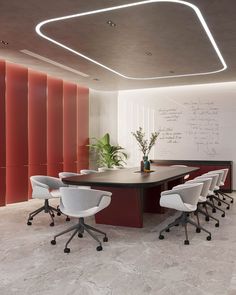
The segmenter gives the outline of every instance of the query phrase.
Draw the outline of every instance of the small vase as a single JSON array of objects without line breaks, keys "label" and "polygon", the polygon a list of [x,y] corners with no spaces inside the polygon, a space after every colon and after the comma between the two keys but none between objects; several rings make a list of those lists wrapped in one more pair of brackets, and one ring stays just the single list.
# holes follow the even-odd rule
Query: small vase
[{"label": "small vase", "polygon": [[144,171],[149,170],[150,170],[150,161],[149,161],[147,156],[145,156],[143,157],[144,167]]}]

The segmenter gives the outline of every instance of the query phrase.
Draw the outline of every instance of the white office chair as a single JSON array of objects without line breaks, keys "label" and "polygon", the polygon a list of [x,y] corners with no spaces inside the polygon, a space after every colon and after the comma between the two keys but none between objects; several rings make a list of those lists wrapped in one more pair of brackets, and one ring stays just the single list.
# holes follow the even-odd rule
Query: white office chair
[{"label": "white office chair", "polygon": [[[44,206],[43,206],[36,210],[30,213],[28,218],[27,225],[32,225],[32,221],[34,217],[38,214],[43,211],[49,214],[52,220],[52,221],[49,226],[54,226],[54,211],[59,217],[61,214],[60,210],[53,207],[49,205],[49,199],[56,198],[60,198],[60,193],[59,188],[61,187],[65,187],[66,185],[58,178],[53,177],[49,176],[37,175],[35,176],[31,176],[30,179],[31,184],[32,188],[32,198],[43,199],[44,201]],[[71,220],[67,216],[67,221]]]},{"label": "white office chair", "polygon": [[[201,177],[203,178],[196,178],[192,180],[187,181],[186,184],[198,183],[202,183],[203,185],[201,193],[199,197],[197,208],[197,213],[199,213],[203,214],[205,216],[205,220],[209,222],[210,218],[216,221],[215,226],[215,227],[219,227],[219,220],[208,213],[207,206],[206,206],[208,201],[207,198],[212,181],[212,178],[207,178]],[[205,211],[202,210],[202,205],[205,209]],[[198,223],[199,224],[198,214],[197,215]],[[198,228],[197,231],[198,232],[199,232]]]},{"label": "white office chair", "polygon": [[224,175],[224,171],[222,170],[212,170],[214,171],[210,171],[205,175],[217,174],[219,175],[216,185],[214,189],[214,193],[212,197],[217,201],[218,201],[218,206],[221,206],[222,202],[223,203],[227,206],[226,209],[229,210],[230,208],[230,204],[220,198],[219,194],[220,188],[221,185],[222,187],[222,182]]},{"label": "white office chair", "polygon": [[212,212],[215,213],[216,211],[217,210],[221,212],[222,212],[221,217],[225,217],[225,211],[222,209],[216,206],[214,202],[215,197],[214,192],[215,188],[217,188],[217,184],[219,179],[219,174],[210,174],[206,173],[200,176],[196,177],[196,179],[201,179],[201,178],[205,179],[206,178],[210,178],[212,179],[212,183],[211,183],[207,197],[210,201],[206,201],[206,204],[210,206],[212,208]]},{"label": "white office chair", "polygon": [[83,169],[79,171],[81,172],[79,173],[84,174],[98,173],[99,173],[99,171],[90,169]]},{"label": "white office chair", "polygon": [[181,216],[177,218],[177,219],[162,230],[161,230],[159,235],[159,239],[164,239],[164,235],[162,234],[164,231],[169,232],[171,227],[181,224],[185,227],[185,234],[186,238],[184,242],[185,246],[189,244],[187,229],[187,224],[189,223],[198,228],[208,233],[207,240],[211,240],[211,233],[191,220],[189,216],[189,213],[196,211],[199,198],[203,185],[202,183],[195,183],[193,184],[189,184],[186,186],[181,186],[172,190],[164,191],[161,194],[160,202],[160,206],[168,208],[175,209],[182,212]]},{"label": "white office chair", "polygon": [[[63,178],[69,177],[83,175],[78,173],[72,172],[61,172],[59,173],[59,177],[63,182]],[[73,185],[69,185],[69,187],[77,187],[83,189],[91,189],[91,187],[90,186],[86,186],[80,185],[82,186]]]},{"label": "white office chair", "polygon": [[221,186],[222,188],[225,184],[225,183],[229,170],[228,168],[220,169],[225,172],[224,173],[220,186],[219,194],[223,197],[223,200],[226,200],[226,197],[229,198],[231,203],[235,202],[234,201],[234,199],[223,191],[222,192]]},{"label": "white office chair", "polygon": [[78,237],[82,238],[85,231],[99,243],[99,246],[96,247],[97,251],[102,251],[102,246],[100,241],[95,234],[91,231],[94,231],[104,235],[103,241],[107,243],[108,239],[105,233],[89,225],[84,223],[84,218],[94,215],[105,208],[110,204],[111,200],[111,192],[97,190],[92,189],[88,190],[78,188],[66,187],[60,188],[61,197],[60,208],[61,212],[72,217],[78,218],[78,223],[64,231],[54,236],[54,238],[51,242],[52,246],[56,244],[56,238],[66,233],[75,230],[65,245],[64,252],[69,254],[70,250],[67,246],[78,232]]}]

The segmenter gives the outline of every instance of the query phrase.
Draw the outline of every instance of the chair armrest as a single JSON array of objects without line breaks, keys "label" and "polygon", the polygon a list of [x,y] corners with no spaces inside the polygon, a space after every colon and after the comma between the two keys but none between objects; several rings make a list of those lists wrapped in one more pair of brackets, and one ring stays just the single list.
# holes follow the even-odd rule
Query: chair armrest
[{"label": "chair armrest", "polygon": [[99,203],[98,208],[99,206],[99,211],[107,207],[107,205],[108,207],[111,201],[111,197],[109,196],[103,195]]}]

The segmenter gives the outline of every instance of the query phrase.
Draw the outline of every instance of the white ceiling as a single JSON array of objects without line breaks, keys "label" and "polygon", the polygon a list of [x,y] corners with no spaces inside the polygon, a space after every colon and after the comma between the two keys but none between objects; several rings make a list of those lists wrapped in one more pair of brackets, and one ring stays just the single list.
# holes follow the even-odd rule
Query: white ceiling
[{"label": "white ceiling", "polygon": [[[96,89],[108,90],[147,88],[174,85],[196,84],[235,81],[236,73],[236,0],[192,0],[182,4],[171,1],[156,1],[145,4],[83,15],[83,13],[135,2],[138,1],[104,0],[59,0],[36,1],[28,0],[9,0],[1,2],[0,17],[0,39],[9,44],[0,43],[0,58],[6,59],[52,75]],[[75,17],[48,23],[41,27],[41,32],[46,36],[68,48],[66,49],[43,38],[36,33],[35,28],[41,21],[73,14],[79,14]],[[198,7],[210,31],[213,41],[209,37],[195,10],[187,4],[191,3]],[[109,19],[117,25],[113,27],[108,24]],[[223,70],[222,59],[227,65],[227,69]]]}]

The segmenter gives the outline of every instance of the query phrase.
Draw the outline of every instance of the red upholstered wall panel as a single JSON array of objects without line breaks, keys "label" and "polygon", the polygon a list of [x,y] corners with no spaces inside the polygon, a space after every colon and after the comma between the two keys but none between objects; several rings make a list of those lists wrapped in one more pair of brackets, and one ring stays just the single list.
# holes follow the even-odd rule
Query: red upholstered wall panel
[{"label": "red upholstered wall panel", "polygon": [[63,171],[63,131],[62,133],[63,127],[63,81],[59,79],[51,78],[53,77],[48,77],[47,82],[48,89],[47,106],[47,159],[48,167],[47,171],[49,176],[58,176],[59,172]]},{"label": "red upholstered wall panel", "polygon": [[88,147],[85,146],[89,143],[88,135],[89,133],[89,89],[87,88],[78,86],[77,91],[77,158],[78,162],[77,166],[77,170],[84,169],[88,168],[89,164],[89,158]]},{"label": "red upholstered wall panel", "polygon": [[6,156],[6,144],[5,135],[6,137],[5,128],[5,68],[6,66],[5,61],[0,61],[0,206],[2,206],[6,204]]},{"label": "red upholstered wall panel", "polygon": [[76,136],[77,132],[77,108],[76,110],[77,105],[76,101],[77,93],[77,85],[65,82],[63,84],[63,154],[64,164],[63,169],[64,171],[77,172],[77,161],[76,144],[77,140]]},{"label": "red upholstered wall panel", "polygon": [[28,198],[28,119],[28,71],[26,68],[8,63],[6,65],[6,148],[6,193],[7,203],[12,203],[27,200]]},{"label": "red upholstered wall panel", "polygon": [[[29,177],[32,175],[47,175],[47,75],[35,71],[29,70],[28,77],[28,138],[29,160]],[[31,194],[31,187],[29,191],[29,197]]]}]

